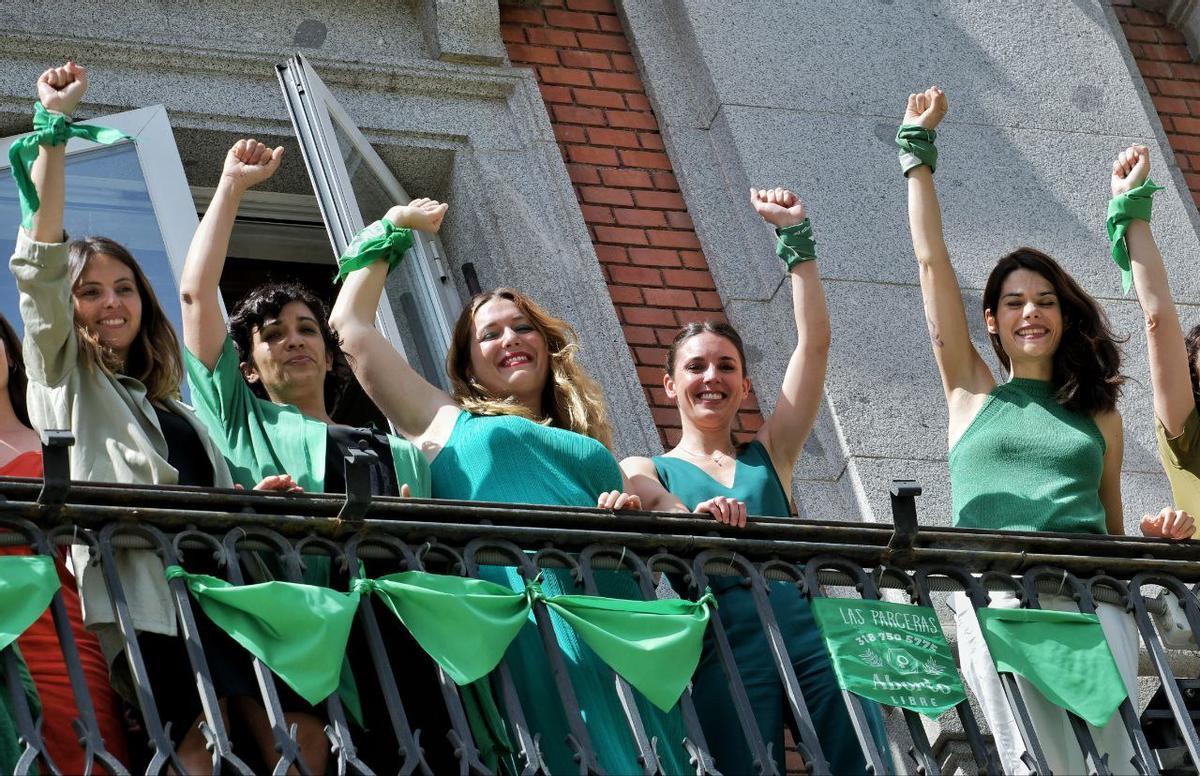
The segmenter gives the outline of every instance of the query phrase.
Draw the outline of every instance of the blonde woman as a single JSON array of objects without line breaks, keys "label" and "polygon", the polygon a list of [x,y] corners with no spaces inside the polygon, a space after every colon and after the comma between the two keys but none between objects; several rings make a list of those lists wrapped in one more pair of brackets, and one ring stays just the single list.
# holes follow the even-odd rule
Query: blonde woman
[{"label": "blonde woman", "polygon": [[[627,493],[627,485],[609,446],[611,437],[600,389],[576,360],[577,346],[573,329],[515,289],[502,288],[474,296],[457,320],[447,361],[453,393],[447,393],[425,381],[372,325],[388,270],[387,263],[377,262],[349,273],[330,318],[363,388],[398,429],[424,452],[431,462],[433,497],[447,499],[621,509],[640,509],[640,499]],[[556,630],[601,768],[610,773],[642,772],[608,671],[561,622]],[[541,735],[542,753],[551,772],[574,772],[580,769],[566,743],[567,725],[536,634],[528,627],[507,655],[532,732]],[[660,738],[659,756],[667,773],[689,770],[680,742],[685,736],[677,714],[667,717],[639,703],[649,734]],[[411,205],[393,207],[377,229],[420,228],[429,211],[429,200],[415,200]],[[567,576],[546,572],[543,585],[551,595],[571,586]],[[497,579],[524,589],[514,569]],[[439,222],[447,207],[443,203],[432,211]],[[603,593],[618,596],[622,592],[607,588]]]}]

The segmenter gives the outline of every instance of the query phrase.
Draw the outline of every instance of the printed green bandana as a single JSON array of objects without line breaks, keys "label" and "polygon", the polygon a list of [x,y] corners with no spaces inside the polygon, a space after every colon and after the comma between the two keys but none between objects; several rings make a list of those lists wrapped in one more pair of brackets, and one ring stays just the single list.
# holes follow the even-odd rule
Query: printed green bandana
[{"label": "printed green bandana", "polygon": [[965,699],[965,691],[935,612],[930,607],[857,599],[814,598],[810,605],[831,657],[840,688],[868,699],[935,717]]},{"label": "printed green bandana", "polygon": [[1148,177],[1142,184],[1127,192],[1112,198],[1108,206],[1107,223],[1108,238],[1112,245],[1111,252],[1112,258],[1121,271],[1122,291],[1127,294],[1133,282],[1130,257],[1125,236],[1130,222],[1134,220],[1150,221],[1152,205],[1152,194],[1164,188],[1154,184]]},{"label": "printed green bandana", "polygon": [[362,581],[363,586],[380,595],[422,647],[458,685],[466,685],[487,675],[497,666],[522,626],[529,620],[533,601],[540,600],[563,617],[602,660],[659,708],[667,710],[675,705],[695,670],[714,599],[706,594],[700,601],[674,600],[641,601],[590,596],[546,596],[537,583],[530,583],[523,594],[483,580],[411,571]]},{"label": "printed green bandana", "polygon": [[361,590],[343,593],[322,587],[279,581],[237,586],[212,576],[188,573],[177,565],[166,568],[166,579],[182,578],[204,612],[212,621],[263,663],[310,704],[317,704],[339,689],[346,646]]},{"label": "printed green bandana", "polygon": [[396,226],[384,218],[365,227],[358,232],[338,261],[339,267],[334,283],[341,282],[348,274],[380,260],[387,261],[390,273],[403,259],[405,254],[413,245],[412,230]]},{"label": "printed green bandana", "polygon": [[810,219],[806,218],[798,224],[775,230],[778,237],[776,247],[776,253],[785,263],[789,270],[799,264],[816,258],[815,245]]},{"label": "printed green bandana", "polygon": [[42,555],[25,556],[0,556],[0,649],[7,647],[35,622],[49,606],[60,585],[53,558]]},{"label": "printed green bandana", "polygon": [[896,142],[900,149],[899,156],[903,174],[907,176],[910,171],[918,166],[925,165],[929,167],[931,172],[935,172],[938,156],[938,152],[934,144],[936,137],[936,131],[919,126],[906,124],[901,126],[897,133]]},{"label": "printed green bandana", "polygon": [[1072,712],[1095,727],[1103,727],[1127,696],[1127,691],[1096,615],[1046,610],[985,608],[976,610],[980,626],[997,671],[1014,673],[1027,679],[1051,702]]},{"label": "printed green bandana", "polygon": [[40,209],[40,200],[30,174],[30,170],[39,153],[39,146],[44,145],[53,146],[65,144],[70,138],[76,137],[107,145],[134,139],[115,129],[89,125],[76,125],[67,115],[46,110],[40,103],[36,103],[33,121],[34,132],[19,139],[10,146],[9,155],[11,173],[17,187],[22,218],[22,227],[32,229],[32,217]]}]

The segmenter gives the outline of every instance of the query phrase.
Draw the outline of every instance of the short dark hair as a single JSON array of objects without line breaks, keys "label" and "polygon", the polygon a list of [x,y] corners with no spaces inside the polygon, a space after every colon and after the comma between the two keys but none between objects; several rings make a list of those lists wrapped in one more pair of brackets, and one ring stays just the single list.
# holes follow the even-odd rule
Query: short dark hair
[{"label": "short dark hair", "polygon": [[[982,301],[984,311],[996,312],[1003,282],[1009,274],[1019,269],[1027,269],[1045,278],[1053,287],[1062,312],[1063,334],[1053,358],[1052,382],[1056,389],[1056,401],[1066,409],[1090,415],[1114,410],[1125,378],[1120,372],[1121,353],[1107,318],[1098,303],[1050,256],[1033,248],[1022,247],[1001,258],[987,279]],[[1010,359],[1002,347],[998,334],[992,333],[990,339],[995,353],[1006,370],[1011,371]]]},{"label": "short dark hair", "polygon": [[0,315],[0,338],[3,342],[8,362],[8,380],[7,387],[11,405],[18,420],[27,427],[31,427],[28,411],[26,397],[28,380],[22,353],[21,342],[12,326],[3,315]]},{"label": "short dark hair", "polygon": [[[313,312],[328,354],[332,357],[333,369],[325,378],[325,400],[327,413],[333,413],[353,375],[342,346],[340,336],[328,325],[329,311],[324,301],[305,285],[295,282],[268,282],[255,287],[238,303],[229,320],[229,329],[240,363],[252,364],[253,332],[269,320],[277,317],[285,306],[293,302],[302,302]],[[251,389],[260,398],[269,399],[266,389],[260,381],[249,385]]]},{"label": "short dark hair", "polygon": [[734,345],[739,356],[742,374],[746,374],[746,360],[743,340],[735,328],[726,322],[712,319],[700,321],[694,321],[683,326],[676,335],[668,348],[665,361],[665,367],[668,375],[673,375],[678,347],[685,341],[697,335],[704,333],[711,333],[728,340]]}]

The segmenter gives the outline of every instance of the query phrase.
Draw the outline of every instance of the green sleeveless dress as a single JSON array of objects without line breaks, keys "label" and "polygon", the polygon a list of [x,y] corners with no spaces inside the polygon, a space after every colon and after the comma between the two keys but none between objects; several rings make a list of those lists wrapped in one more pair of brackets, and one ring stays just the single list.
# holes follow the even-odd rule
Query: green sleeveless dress
[{"label": "green sleeveless dress", "polygon": [[1015,378],[996,386],[948,456],[953,506],[953,524],[958,527],[1014,531],[1046,531],[1107,534],[1105,511],[1099,497],[1106,442],[1091,416],[1065,409],[1054,398],[1055,389],[1050,381]]},{"label": "green sleeveless dress", "polygon": [[[622,474],[609,449],[590,437],[512,416],[478,416],[462,411],[447,442],[431,464],[433,498],[594,508],[601,492],[622,489]],[[567,623],[552,613],[551,618],[600,766],[609,774],[635,774],[643,771],[613,683],[611,670],[582,642]],[[551,773],[574,773],[579,771],[566,740],[569,731],[544,649],[531,618],[506,655],[527,721],[535,734],[539,734],[542,752]],[[689,773],[688,757],[681,744],[686,734],[678,709],[666,715],[635,693],[647,735],[658,738],[658,752],[665,774]],[[617,572],[597,571],[596,578],[600,595],[625,598],[642,598],[632,578]],[[566,570],[546,569],[542,585],[547,594],[582,593]],[[514,568],[484,567],[480,576],[522,591],[525,585]]]},{"label": "green sleeveless dress", "polygon": [[[789,583],[777,582],[770,584],[769,598],[822,748],[833,774],[865,773],[866,763],[853,732],[851,720],[807,600]],[[786,718],[784,690],[761,627],[751,590],[732,577],[710,577],[710,585],[718,601],[718,611],[763,739],[772,749],[780,773],[785,772],[783,731]],[[738,452],[733,486],[728,488],[691,463],[675,457],[657,456],[652,459],[660,482],[688,508],[719,495],[745,502],[749,515],[787,517],[791,515],[787,495],[764,446],[755,440]],[[714,640],[709,632],[693,684],[693,695],[704,732],[718,769],[725,774],[754,774],[753,758],[743,736]],[[868,716],[878,740],[882,734],[882,720],[876,707],[867,705]]]}]

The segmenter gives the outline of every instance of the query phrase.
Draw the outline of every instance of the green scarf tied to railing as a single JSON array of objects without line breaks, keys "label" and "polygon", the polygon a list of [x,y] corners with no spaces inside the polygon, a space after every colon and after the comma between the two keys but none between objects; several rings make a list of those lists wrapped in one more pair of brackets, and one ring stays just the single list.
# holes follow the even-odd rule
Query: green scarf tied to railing
[{"label": "green scarf tied to railing", "polygon": [[346,646],[361,592],[358,588],[346,593],[311,585],[279,581],[237,586],[216,577],[189,573],[177,565],[166,568],[166,579],[182,578],[205,614],[233,639],[265,664],[282,680],[309,703],[316,705],[339,689]]},{"label": "green scarf tied to railing", "polygon": [[0,556],[0,649],[7,647],[35,622],[49,606],[55,593],[60,589],[60,582],[52,558],[44,555],[25,556]]},{"label": "green scarf tied to railing", "polygon": [[936,131],[918,125],[906,124],[899,128],[896,137],[896,142],[900,150],[899,155],[902,171],[905,176],[913,169],[922,165],[928,166],[931,172],[935,172],[938,158],[938,152],[934,144],[936,137]]},{"label": "green scarf tied to railing", "polygon": [[1130,222],[1134,220],[1150,221],[1152,205],[1152,195],[1163,188],[1155,184],[1148,178],[1142,184],[1111,199],[1108,208],[1106,225],[1109,239],[1112,245],[1111,252],[1112,258],[1121,271],[1123,293],[1128,293],[1133,281],[1130,256],[1126,238],[1126,233]]},{"label": "green scarf tied to railing", "polygon": [[70,138],[80,138],[107,145],[133,139],[119,130],[97,126],[76,124],[65,114],[49,111],[37,102],[33,120],[34,132],[19,139],[10,146],[9,155],[12,176],[17,187],[22,217],[22,227],[32,229],[32,217],[40,209],[40,200],[30,174],[30,170],[39,153],[40,145],[56,146],[65,144]]},{"label": "green scarf tied to railing", "polygon": [[487,675],[497,666],[521,627],[529,620],[533,603],[539,600],[566,620],[584,641],[601,659],[660,709],[669,710],[683,693],[699,661],[704,634],[715,600],[710,593],[695,602],[677,599],[647,601],[576,595],[546,596],[539,584],[529,583],[524,594],[484,580],[409,571],[365,581],[381,597],[423,648],[458,685],[466,685]]},{"label": "green scarf tied to railing", "polygon": [[1104,726],[1127,696],[1127,690],[1096,615],[1052,610],[981,608],[976,611],[981,630],[998,672],[1014,673],[1027,679],[1051,702],[1072,712],[1096,728]]},{"label": "green scarf tied to railing", "polygon": [[368,225],[358,232],[338,261],[339,268],[334,283],[341,282],[348,274],[380,260],[387,261],[390,273],[402,260],[413,244],[412,230],[408,228],[396,226],[385,218]]},{"label": "green scarf tied to railing", "polygon": [[373,579],[356,579],[349,594],[309,585],[274,581],[238,587],[210,576],[186,573],[180,566],[170,566],[166,573],[168,579],[182,578],[208,617],[312,704],[335,691],[354,613],[362,593],[372,592],[379,596],[419,643],[458,685],[466,685],[491,673],[526,622],[537,600],[562,616],[597,655],[658,707],[668,711],[679,700],[699,661],[705,631],[715,600],[710,593],[695,602],[680,599],[645,601],[569,595],[546,596],[539,585],[531,582],[524,593],[482,580],[410,570]]}]

